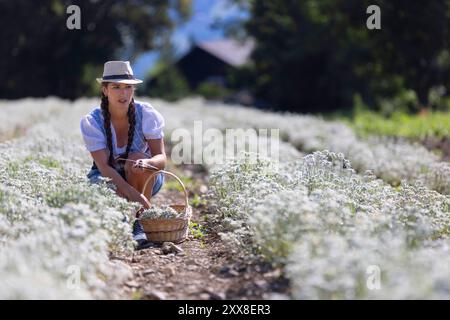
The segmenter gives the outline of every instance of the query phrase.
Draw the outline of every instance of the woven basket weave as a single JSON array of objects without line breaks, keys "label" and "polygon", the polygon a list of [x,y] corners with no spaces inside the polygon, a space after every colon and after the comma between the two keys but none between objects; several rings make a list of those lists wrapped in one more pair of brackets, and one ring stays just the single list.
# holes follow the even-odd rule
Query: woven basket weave
[{"label": "woven basket weave", "polygon": [[155,171],[148,177],[144,185],[142,194],[146,188],[148,183],[152,177],[159,173],[172,176],[180,183],[184,192],[184,200],[185,204],[174,204],[168,205],[180,214],[185,214],[184,216],[170,219],[138,219],[140,222],[149,241],[156,243],[171,242],[178,243],[184,241],[188,234],[189,226],[189,222],[192,215],[192,209],[188,203],[188,197],[186,189],[182,181],[174,174],[163,170]]}]

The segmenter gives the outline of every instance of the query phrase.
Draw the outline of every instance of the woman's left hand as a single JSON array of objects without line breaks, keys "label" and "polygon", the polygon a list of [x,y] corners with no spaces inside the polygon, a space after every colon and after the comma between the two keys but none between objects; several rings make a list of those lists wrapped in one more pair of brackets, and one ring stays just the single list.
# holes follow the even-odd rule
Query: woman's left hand
[{"label": "woman's left hand", "polygon": [[[132,170],[136,173],[138,173],[144,171],[144,168],[142,168],[146,166],[149,167],[155,167],[154,171],[155,170],[158,170],[154,165],[152,162],[152,159],[140,159],[136,160],[132,167]],[[149,169],[153,169],[151,168],[147,168],[147,170]]]}]

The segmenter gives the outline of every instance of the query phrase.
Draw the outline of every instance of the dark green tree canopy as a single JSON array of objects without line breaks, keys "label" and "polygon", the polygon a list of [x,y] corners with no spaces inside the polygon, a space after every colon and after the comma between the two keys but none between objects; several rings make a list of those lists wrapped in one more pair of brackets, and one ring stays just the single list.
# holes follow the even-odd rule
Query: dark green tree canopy
[{"label": "dark green tree canopy", "polygon": [[[72,99],[92,93],[92,87],[95,83],[95,78],[101,75],[104,61],[118,59],[131,60],[144,50],[157,49],[162,37],[167,37],[173,27],[173,20],[169,16],[169,11],[175,14],[179,21],[183,21],[190,15],[190,0],[130,0],[126,1],[110,0],[47,0],[39,1],[17,0],[0,0],[0,33],[2,41],[0,45],[0,75],[0,98],[17,98],[27,96],[41,96],[54,95]],[[71,15],[65,12],[69,5],[78,5],[81,10],[81,30],[69,30],[66,26],[66,20]]]},{"label": "dark green tree canopy", "polygon": [[[427,106],[430,90],[437,87],[450,87],[450,51],[449,47],[450,25],[450,0],[417,1],[397,0],[283,0],[274,1],[234,0],[238,3],[247,3],[250,10],[250,19],[241,25],[247,35],[253,37],[257,44],[253,56],[254,80],[251,85],[255,94],[269,101],[275,108],[296,111],[325,111],[351,107],[356,93],[368,104],[376,107],[378,97],[394,97],[407,90],[414,90],[421,105]],[[369,16],[366,12],[367,7],[374,4],[381,8],[381,30],[369,30],[366,26],[366,21]]]}]

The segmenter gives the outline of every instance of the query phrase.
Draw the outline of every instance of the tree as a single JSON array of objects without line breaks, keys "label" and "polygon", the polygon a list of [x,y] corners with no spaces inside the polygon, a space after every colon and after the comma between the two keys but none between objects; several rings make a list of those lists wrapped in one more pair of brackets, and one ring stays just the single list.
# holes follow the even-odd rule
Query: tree
[{"label": "tree", "polygon": [[[158,48],[161,36],[171,31],[174,25],[168,14],[169,10],[177,14],[176,18],[181,22],[188,18],[190,11],[190,0],[140,0],[119,1],[115,0],[90,1],[54,0],[34,1],[17,0],[13,1],[0,1],[0,33],[2,41],[0,48],[0,75],[0,97],[5,98],[17,98],[27,96],[40,97],[50,95],[55,95],[65,98],[73,99],[92,92],[92,85],[95,81],[95,76],[101,76],[104,62],[108,60],[131,60],[143,51]],[[70,15],[66,13],[66,8],[71,5],[78,5],[81,10],[81,30],[69,30],[66,26],[66,20]]]},{"label": "tree", "polygon": [[[407,90],[415,90],[421,104],[427,105],[429,93],[436,87],[444,87],[450,84],[449,32],[450,28],[450,0],[435,0],[427,2],[426,9],[422,2],[377,0],[300,0],[257,1],[233,0],[238,3],[248,3],[250,10],[250,18],[241,24],[246,34],[256,40],[256,47],[252,55],[254,84],[253,90],[256,95],[270,101],[275,108],[302,112],[329,111],[340,108],[351,108],[355,95],[360,95],[372,108],[378,105],[379,99],[400,96]],[[366,28],[367,6],[377,4],[381,9],[382,30],[370,30]]]},{"label": "tree", "polygon": [[175,49],[169,37],[163,37],[161,45],[160,56],[155,66],[149,72],[144,82],[143,86],[141,86],[139,93],[155,97],[159,97],[168,101],[174,101],[188,96],[191,92],[188,82],[181,72],[178,69],[176,65],[176,58]]}]

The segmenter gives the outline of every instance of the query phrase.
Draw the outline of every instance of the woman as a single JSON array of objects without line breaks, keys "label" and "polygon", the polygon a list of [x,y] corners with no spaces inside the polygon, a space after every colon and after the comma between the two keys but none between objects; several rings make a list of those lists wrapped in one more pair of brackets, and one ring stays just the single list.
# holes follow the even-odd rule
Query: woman
[{"label": "woman", "polygon": [[[103,77],[96,80],[102,84],[101,105],[82,118],[80,124],[82,135],[87,149],[91,154],[94,162],[91,170],[88,175],[91,182],[95,183],[99,181],[100,176],[111,178],[116,187],[117,194],[131,201],[139,202],[146,208],[150,207],[148,200],[159,191],[163,183],[163,174],[159,174],[152,178],[146,189],[142,190],[145,183],[151,172],[142,169],[141,165],[153,166],[161,170],[166,166],[166,157],[163,137],[164,117],[148,103],[135,102],[133,98],[135,85],[143,82],[134,77],[129,61],[107,61],[104,66]],[[138,249],[150,246],[139,222],[136,222],[133,227],[133,237],[138,243]],[[137,161],[135,162],[120,160],[123,158]]]}]

